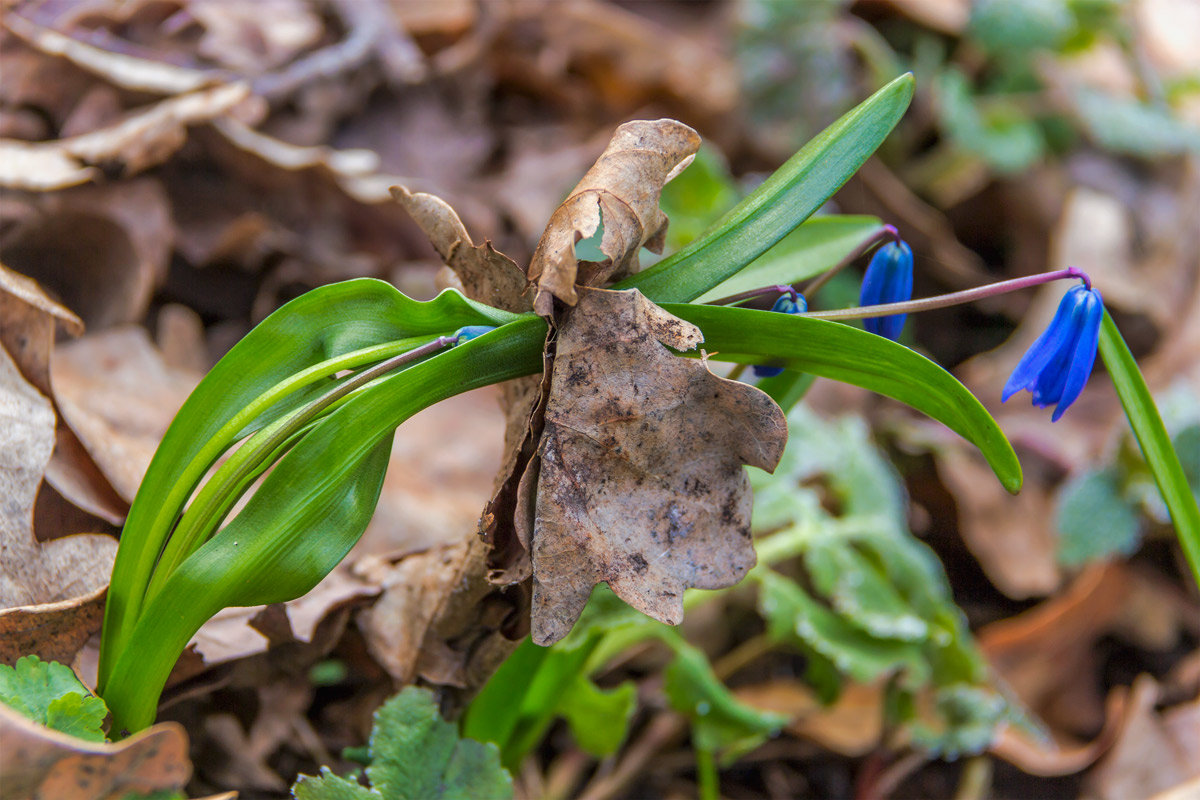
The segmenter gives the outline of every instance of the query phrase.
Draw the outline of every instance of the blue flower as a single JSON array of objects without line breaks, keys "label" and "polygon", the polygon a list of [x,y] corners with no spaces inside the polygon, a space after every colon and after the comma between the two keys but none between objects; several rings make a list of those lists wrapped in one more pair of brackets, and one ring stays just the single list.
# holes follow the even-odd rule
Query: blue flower
[{"label": "blue flower", "polygon": [[[791,294],[785,293],[779,297],[773,305],[770,311],[792,314],[807,312],[807,302],[803,295],[796,294],[794,298]],[[784,368],[771,366],[755,365],[752,370],[757,377],[773,377],[782,373]]]},{"label": "blue flower", "polygon": [[[865,273],[860,295],[859,306],[865,306],[907,301],[911,299],[913,284],[913,255],[910,247],[904,241],[893,241],[879,248],[873,256]],[[864,326],[867,331],[894,340],[898,338],[905,323],[907,314],[863,319]]]},{"label": "blue flower", "polygon": [[1042,407],[1058,403],[1051,420],[1056,422],[1080,394],[1091,372],[1097,352],[1099,329],[1105,311],[1100,292],[1082,284],[1069,290],[1063,298],[1049,327],[1022,358],[1003,389],[1002,402],[1021,389],[1031,391],[1033,405]]}]

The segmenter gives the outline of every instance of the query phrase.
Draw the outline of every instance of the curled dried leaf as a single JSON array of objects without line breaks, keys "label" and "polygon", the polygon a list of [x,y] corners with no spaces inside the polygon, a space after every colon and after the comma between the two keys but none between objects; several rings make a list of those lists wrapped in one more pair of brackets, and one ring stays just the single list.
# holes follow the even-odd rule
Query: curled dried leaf
[{"label": "curled dried leaf", "polygon": [[[578,301],[575,285],[598,286],[636,270],[638,253],[642,247],[661,253],[668,221],[658,204],[663,185],[689,164],[701,142],[695,130],[671,118],[653,121],[637,120],[620,125],[604,152],[552,216],[533,254],[527,277],[538,285],[534,308],[541,316],[551,316],[554,296],[572,306]],[[603,223],[604,228],[599,250],[609,259],[601,264],[591,265],[581,273],[575,254],[575,243],[594,235]]]}]

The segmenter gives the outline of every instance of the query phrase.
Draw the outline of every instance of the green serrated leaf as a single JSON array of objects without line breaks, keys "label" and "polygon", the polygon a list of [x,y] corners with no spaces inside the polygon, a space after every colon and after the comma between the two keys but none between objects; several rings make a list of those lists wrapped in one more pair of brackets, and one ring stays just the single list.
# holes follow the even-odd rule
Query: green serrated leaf
[{"label": "green serrated leaf", "polygon": [[432,694],[426,690],[410,686],[390,699],[376,711],[370,742],[370,764],[366,770],[370,790],[352,779],[340,778],[323,767],[320,776],[300,776],[292,790],[297,800],[365,800],[382,797],[391,800],[497,800],[513,797],[512,777],[500,766],[499,752],[495,745],[460,738],[454,725],[442,718]]},{"label": "green serrated leaf", "polygon": [[876,638],[842,618],[815,600],[796,583],[774,572],[766,571],[757,576],[760,587],[759,610],[767,621],[770,634],[777,641],[784,643],[801,643],[828,659],[838,671],[861,683],[870,683],[896,673],[903,675],[905,685],[918,686],[926,684],[931,676],[931,669],[917,644],[898,640]]},{"label": "green serrated leaf", "polygon": [[1060,563],[1069,566],[1077,566],[1091,560],[1117,555],[1127,555],[1135,550],[1140,540],[1138,514],[1124,498],[1112,470],[1096,470],[1082,473],[1068,482],[1060,491],[1055,510],[1055,523],[1059,536],[1057,556]]},{"label": "green serrated leaf", "polygon": [[300,775],[292,788],[292,796],[298,800],[379,800],[382,796],[379,792],[364,787],[355,780],[340,777],[332,773],[328,767],[322,767],[319,776]]},{"label": "green serrated leaf", "polygon": [[442,718],[431,693],[425,690],[409,686],[378,709],[370,742],[372,761],[366,772],[373,785],[383,796],[400,800],[469,800],[512,797],[512,778],[500,765],[499,752],[495,745],[458,738],[455,726]]},{"label": "green serrated leaf", "polygon": [[52,729],[89,741],[105,741],[102,725],[109,711],[102,699],[92,696],[68,666],[55,662],[45,662],[34,655],[20,657],[14,666],[0,664],[0,701],[32,720]]},{"label": "green serrated leaf", "polygon": [[816,588],[842,617],[874,637],[917,642],[925,640],[929,634],[929,625],[911,609],[908,604],[877,569],[854,548],[845,546],[844,542],[822,540],[812,544],[805,552],[805,564]]}]

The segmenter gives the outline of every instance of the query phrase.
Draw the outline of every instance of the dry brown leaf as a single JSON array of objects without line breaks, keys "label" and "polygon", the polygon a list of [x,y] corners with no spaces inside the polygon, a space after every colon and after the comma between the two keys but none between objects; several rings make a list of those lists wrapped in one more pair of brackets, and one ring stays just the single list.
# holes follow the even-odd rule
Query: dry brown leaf
[{"label": "dry brown leaf", "polygon": [[738,582],[756,561],[749,528],[751,499],[744,463],[772,471],[788,437],[784,415],[769,397],[751,386],[713,376],[704,363],[675,357],[664,345],[686,352],[703,342],[699,329],[659,309],[635,290],[622,292],[588,289],[561,322],[542,439],[533,536],[533,639],[541,645],[560,640],[570,630],[597,582],[605,581],[626,602],[655,619],[677,625],[682,619],[684,588],[722,588]]},{"label": "dry brown leaf", "polygon": [[1169,790],[1200,777],[1200,698],[1160,711],[1155,708],[1161,696],[1158,685],[1149,675],[1141,675],[1132,683],[1127,701],[1129,710],[1116,742],[1089,775],[1081,796],[1087,800],[1122,800],[1133,797],[1146,797]]},{"label": "dry brown leaf", "polygon": [[980,648],[993,667],[1024,704],[1056,729],[1079,733],[1097,728],[1103,716],[1098,684],[1089,677],[1096,675],[1094,643],[1118,624],[1131,591],[1131,580],[1127,569],[1114,565],[1095,565],[1079,575],[1064,593],[1016,616],[985,626],[979,633]]},{"label": "dry brown leaf", "polygon": [[0,578],[0,662],[11,663],[24,654],[37,654],[45,660],[70,661],[89,636],[99,629],[103,599],[116,549],[116,540],[107,536],[84,534],[57,539],[43,545],[34,540],[32,517],[37,490],[54,445],[55,416],[50,402],[24,379],[4,348],[0,348],[0,495],[5,501],[0,507],[0,560],[5,566]]},{"label": "dry brown leaf", "polygon": [[184,144],[187,126],[211,120],[229,111],[249,96],[249,88],[243,84],[231,84],[206,89],[166,99],[111,126],[86,134],[56,141],[31,143],[17,140],[0,140],[0,186],[33,191],[49,191],[86,183],[117,164],[123,174],[134,174],[164,161]]},{"label": "dry brown leaf", "polygon": [[848,683],[832,705],[824,705],[809,686],[793,680],[774,680],[760,684],[739,688],[734,692],[738,699],[754,707],[793,717],[786,729],[794,735],[812,740],[823,747],[845,756],[861,757],[880,745],[884,735],[884,686]]},{"label": "dry brown leaf", "polygon": [[[655,121],[636,120],[619,126],[606,149],[551,218],[535,250],[528,271],[529,280],[538,284],[533,307],[542,317],[553,314],[553,296],[572,306],[578,301],[575,285],[599,286],[636,270],[639,250],[643,247],[661,253],[667,226],[667,218],[658,206],[662,186],[690,163],[701,142],[695,130],[675,120],[663,119]],[[609,259],[602,264],[590,264],[581,271],[575,253],[575,243],[594,235],[603,222],[604,230],[599,250]]]},{"label": "dry brown leaf", "polygon": [[117,328],[58,347],[53,365],[53,377],[56,396],[63,417],[121,497],[131,502],[162,436],[178,409],[199,380],[199,375],[169,367],[151,343],[145,329],[130,326]]},{"label": "dry brown leaf", "polygon": [[115,744],[87,742],[41,726],[0,704],[0,772],[4,777],[0,800],[17,800],[28,798],[73,798],[77,800],[105,800],[130,794],[145,795],[157,792],[181,792],[191,775],[187,735],[182,725],[171,722],[161,723]]},{"label": "dry brown leaf", "polygon": [[[57,325],[76,336],[83,332],[82,322],[67,309],[49,299],[35,282],[0,265],[0,344],[13,356],[20,373],[43,395],[53,398],[50,369],[50,359]],[[77,506],[114,525],[124,518],[129,506],[117,494],[71,430],[59,420],[54,452],[45,472],[46,480],[64,497]],[[77,531],[43,531],[41,533],[58,535]],[[56,538],[44,534],[41,538]]]},{"label": "dry brown leaf", "polygon": [[446,265],[454,271],[463,287],[464,294],[472,299],[510,311],[521,312],[530,310],[531,306],[525,292],[528,281],[524,274],[512,259],[496,250],[489,241],[475,245],[456,212],[442,199],[427,193],[413,193],[404,186],[392,186],[391,194],[405,209],[426,234]]}]

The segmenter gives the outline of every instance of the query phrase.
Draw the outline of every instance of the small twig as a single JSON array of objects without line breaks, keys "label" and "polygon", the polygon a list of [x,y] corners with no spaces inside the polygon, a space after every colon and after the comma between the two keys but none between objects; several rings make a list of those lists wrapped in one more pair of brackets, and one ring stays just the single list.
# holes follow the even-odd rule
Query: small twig
[{"label": "small twig", "polygon": [[992,782],[993,768],[993,763],[991,759],[983,754],[966,760],[953,800],[984,800],[989,794]]},{"label": "small twig", "polygon": [[774,643],[767,634],[762,633],[748,639],[720,658],[713,665],[714,674],[723,681],[774,648]]},{"label": "small twig", "polygon": [[653,718],[637,740],[627,748],[624,755],[610,774],[590,782],[579,796],[577,800],[610,800],[627,787],[642,771],[654,756],[673,741],[681,737],[686,728],[686,718],[672,711],[663,711]]}]

